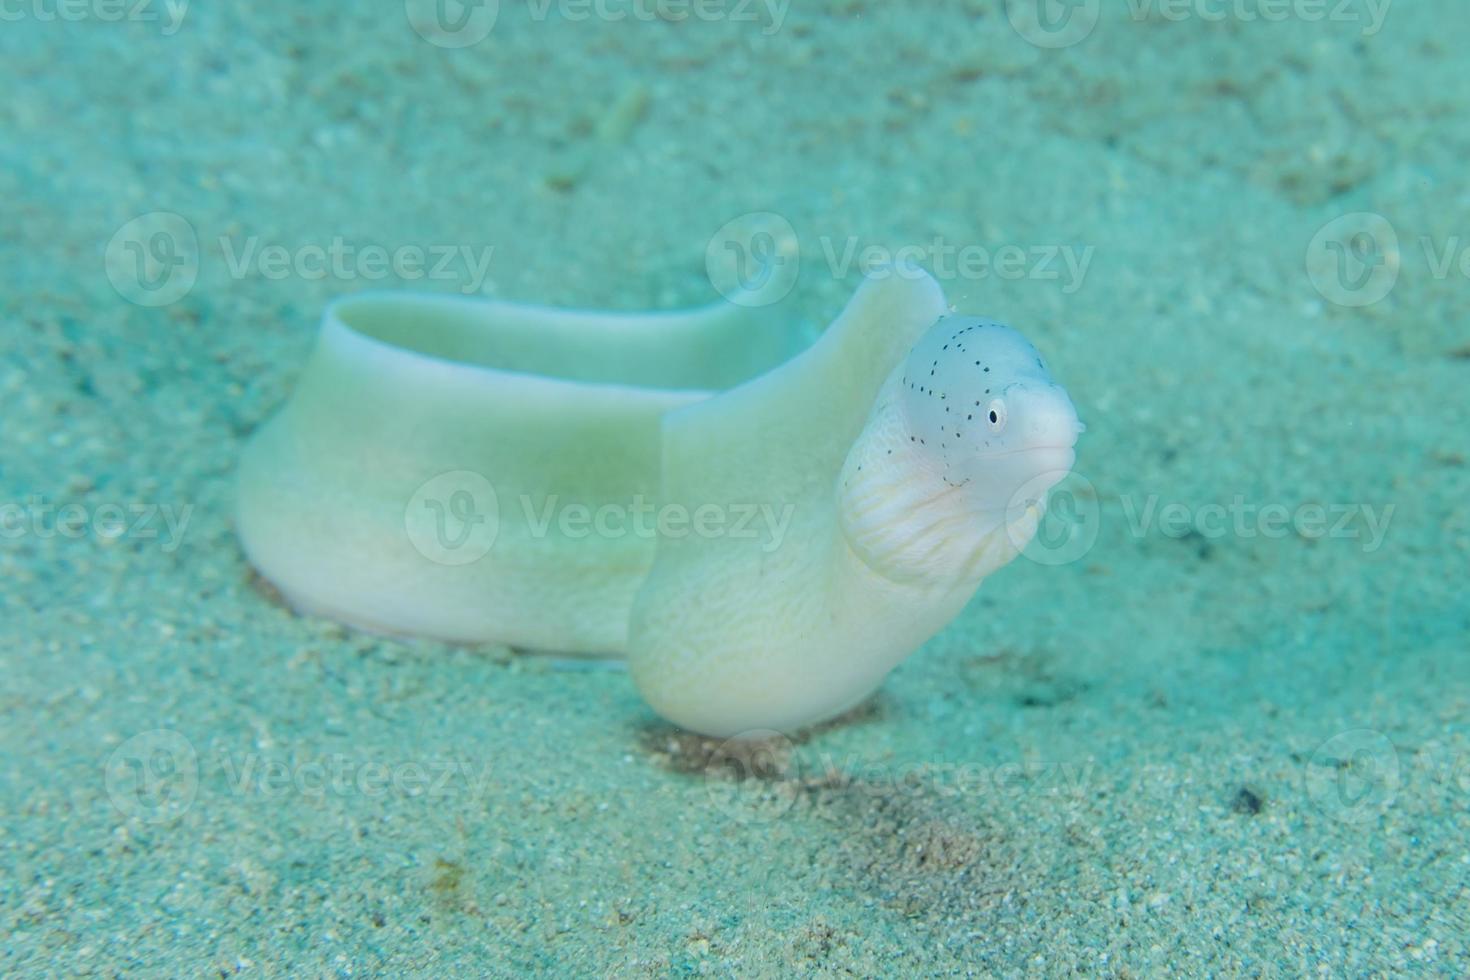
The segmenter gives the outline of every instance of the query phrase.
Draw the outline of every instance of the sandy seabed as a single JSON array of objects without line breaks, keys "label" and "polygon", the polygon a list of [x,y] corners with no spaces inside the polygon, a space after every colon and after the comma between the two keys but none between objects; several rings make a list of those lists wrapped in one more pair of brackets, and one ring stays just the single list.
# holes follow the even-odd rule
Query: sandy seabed
[{"label": "sandy seabed", "polygon": [[[506,2],[477,44],[415,30],[400,3],[367,13],[279,3],[188,8],[176,22],[160,1],[119,20],[100,0],[65,18],[44,2],[15,5],[0,24],[0,718],[0,974],[28,975],[1163,975],[1470,973],[1470,611],[1464,592],[1470,557],[1470,118],[1470,19],[1459,0],[1286,5],[1287,17],[1251,17],[1252,5],[1114,3],[1075,43],[1050,46],[997,2],[749,4],[713,17],[579,15],[577,5]],[[859,282],[862,258],[915,250],[959,309],[1011,321],[1043,349],[1089,426],[1058,508],[1087,538],[1064,562],[1020,560],[988,581],[962,617],[903,665],[865,708],[748,766],[657,721],[621,670],[367,636],[290,613],[247,568],[232,531],[233,472],[242,443],[286,398],[331,296],[394,285],[546,303],[641,309],[713,300],[705,257],[727,221],[756,212],[773,214],[801,254],[796,330],[819,331]],[[172,295],[120,274],[116,256],[132,240]],[[185,236],[198,254],[154,248]]]}]

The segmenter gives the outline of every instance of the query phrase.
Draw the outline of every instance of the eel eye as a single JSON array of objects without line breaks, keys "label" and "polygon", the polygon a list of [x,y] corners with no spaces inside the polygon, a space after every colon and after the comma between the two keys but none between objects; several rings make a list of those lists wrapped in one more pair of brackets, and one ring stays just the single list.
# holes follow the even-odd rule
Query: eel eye
[{"label": "eel eye", "polygon": [[996,399],[989,404],[987,418],[991,431],[999,434],[1004,429],[1006,422],[1006,411],[1004,401]]}]

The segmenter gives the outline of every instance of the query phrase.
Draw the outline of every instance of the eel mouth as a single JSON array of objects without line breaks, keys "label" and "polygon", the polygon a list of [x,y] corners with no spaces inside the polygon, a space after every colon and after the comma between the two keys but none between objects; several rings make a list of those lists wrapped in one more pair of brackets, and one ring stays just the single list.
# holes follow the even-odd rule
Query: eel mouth
[{"label": "eel mouth", "polygon": [[1075,463],[1076,459],[1075,443],[1066,445],[1039,446],[1017,451],[1015,455],[1044,460],[1051,465],[1047,466],[1047,471],[1055,470],[1070,471]]},{"label": "eel mouth", "polygon": [[1030,485],[1042,477],[1056,475],[1055,483],[1071,471],[1076,461],[1076,450],[1074,442],[1067,444],[1054,444],[1040,445],[985,455],[980,458],[986,462],[1000,463],[1003,470],[1019,481],[1018,485]]},{"label": "eel mouth", "polygon": [[1024,448],[1000,452],[983,454],[983,459],[994,459],[1013,458],[1029,454],[1047,452],[1070,453],[1075,460],[1075,441],[1064,444],[1053,444],[1030,446]]}]

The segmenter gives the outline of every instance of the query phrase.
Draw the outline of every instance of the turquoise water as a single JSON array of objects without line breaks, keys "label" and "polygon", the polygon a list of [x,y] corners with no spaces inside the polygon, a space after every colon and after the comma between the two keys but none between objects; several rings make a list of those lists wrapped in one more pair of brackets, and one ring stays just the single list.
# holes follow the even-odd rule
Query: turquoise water
[{"label": "turquoise water", "polygon": [[[1470,244],[1465,10],[1456,2],[934,0],[918,10],[876,2],[390,3],[377,10],[24,0],[0,5],[0,337],[0,704],[0,975],[37,975],[1372,975],[1470,972],[1470,671],[1468,667]],[[396,639],[297,612],[241,550],[238,474],[242,450],[299,387],[326,307],[336,296],[381,289],[626,312],[715,304],[777,270],[769,322],[806,344],[889,259],[926,268],[953,311],[1006,321],[1034,342],[1087,426],[1037,537],[852,713],[737,745],[680,731],[651,708],[621,661],[529,655],[515,643]],[[658,486],[659,441],[582,456],[516,435],[519,452],[574,473],[621,463]],[[785,622],[737,588],[678,606],[690,638],[719,606],[752,623]],[[555,597],[644,573],[636,560],[619,572],[572,574],[539,617],[557,635],[589,607]],[[398,463],[460,422],[380,446],[352,486],[387,487]],[[562,339],[524,363],[641,372]],[[735,371],[739,334],[694,371]],[[382,539],[370,536],[343,573],[370,573]],[[304,528],[303,561],[337,553]],[[834,402],[837,383],[812,387],[812,409]],[[801,635],[815,651],[840,630]]]}]

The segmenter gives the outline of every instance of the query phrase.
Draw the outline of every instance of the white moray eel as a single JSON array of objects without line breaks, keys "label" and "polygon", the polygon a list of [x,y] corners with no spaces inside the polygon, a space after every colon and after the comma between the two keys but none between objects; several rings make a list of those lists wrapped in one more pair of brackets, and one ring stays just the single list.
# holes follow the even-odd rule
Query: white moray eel
[{"label": "white moray eel", "polygon": [[794,355],[792,333],[760,295],[683,313],[591,313],[411,294],[364,294],[329,308],[316,349],[284,410],[254,436],[242,459],[237,526],[248,558],[297,608],[375,630],[574,653],[626,656],[639,690],[659,714],[688,729],[717,736],[797,728],[838,715],[871,694],[889,671],[958,614],[985,576],[1011,560],[1032,537],[1049,489],[1070,470],[1080,425],[1071,402],[1024,337],[990,320],[949,314],[941,290],[928,274],[891,269],[865,282],[843,313],[810,348]]}]

